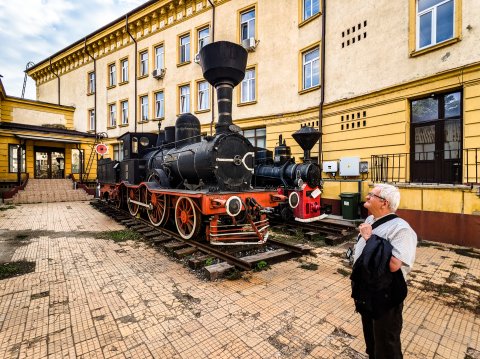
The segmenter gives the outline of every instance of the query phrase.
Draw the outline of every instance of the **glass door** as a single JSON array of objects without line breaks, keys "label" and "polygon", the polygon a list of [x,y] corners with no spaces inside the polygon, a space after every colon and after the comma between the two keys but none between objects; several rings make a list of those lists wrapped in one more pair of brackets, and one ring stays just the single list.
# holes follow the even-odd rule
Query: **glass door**
[{"label": "glass door", "polygon": [[42,179],[55,179],[64,178],[64,168],[65,166],[64,153],[62,149],[36,148],[35,151],[35,178]]}]

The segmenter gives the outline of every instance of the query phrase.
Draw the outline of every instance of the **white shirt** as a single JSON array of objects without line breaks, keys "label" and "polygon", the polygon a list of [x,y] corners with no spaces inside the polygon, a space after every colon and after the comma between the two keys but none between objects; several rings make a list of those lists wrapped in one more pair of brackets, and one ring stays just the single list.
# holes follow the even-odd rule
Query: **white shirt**
[{"label": "white shirt", "polygon": [[[406,221],[398,217],[386,222],[373,229],[372,233],[389,241],[393,247],[392,254],[393,256],[402,261],[402,271],[405,278],[412,268],[415,260],[417,241],[417,235]],[[354,262],[359,258],[366,245],[366,241],[361,235],[354,249]],[[365,221],[365,223],[372,224],[381,218],[375,219],[371,214]]]}]

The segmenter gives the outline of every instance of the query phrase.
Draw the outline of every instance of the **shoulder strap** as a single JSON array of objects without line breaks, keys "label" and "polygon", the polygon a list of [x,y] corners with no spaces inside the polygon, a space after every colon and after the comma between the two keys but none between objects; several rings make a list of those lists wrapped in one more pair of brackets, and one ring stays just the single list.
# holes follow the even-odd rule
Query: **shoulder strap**
[{"label": "shoulder strap", "polygon": [[391,214],[385,216],[380,219],[372,224],[372,229],[374,229],[382,224],[383,224],[393,219],[399,217],[395,214],[391,213]]}]

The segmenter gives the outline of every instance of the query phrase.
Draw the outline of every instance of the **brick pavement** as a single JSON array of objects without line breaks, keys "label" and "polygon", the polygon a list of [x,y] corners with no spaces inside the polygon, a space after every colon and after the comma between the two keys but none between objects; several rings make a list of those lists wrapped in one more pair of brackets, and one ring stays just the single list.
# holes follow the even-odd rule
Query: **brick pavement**
[{"label": "brick pavement", "polygon": [[[11,249],[12,260],[36,261],[36,272],[0,281],[0,358],[307,358],[365,358],[359,316],[354,313],[350,293],[350,281],[343,271],[348,270],[341,257],[345,249],[326,247],[315,249],[316,257],[307,257],[278,264],[266,271],[248,274],[236,281],[205,282],[174,261],[142,242],[117,242],[95,238],[94,231],[120,230],[121,226],[93,209],[85,202],[22,205],[0,213],[0,252],[19,233],[28,233],[29,239]],[[412,273],[410,291],[404,311],[403,347],[407,358],[480,358],[480,319],[472,308],[479,303],[480,261],[478,255],[465,256],[453,247],[435,245],[418,248],[416,265]],[[319,264],[318,270],[313,271],[300,268],[301,261]]]}]

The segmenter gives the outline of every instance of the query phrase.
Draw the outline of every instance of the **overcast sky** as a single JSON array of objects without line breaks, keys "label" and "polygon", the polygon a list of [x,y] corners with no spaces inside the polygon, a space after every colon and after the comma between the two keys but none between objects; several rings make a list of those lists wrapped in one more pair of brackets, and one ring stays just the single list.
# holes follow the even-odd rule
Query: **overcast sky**
[{"label": "overcast sky", "polygon": [[[26,64],[31,61],[38,63],[60,50],[91,33],[110,22],[120,17],[147,1],[145,0],[19,0],[0,0],[0,73],[7,95],[21,98]],[[35,82],[28,76],[24,98],[35,99]]]}]

